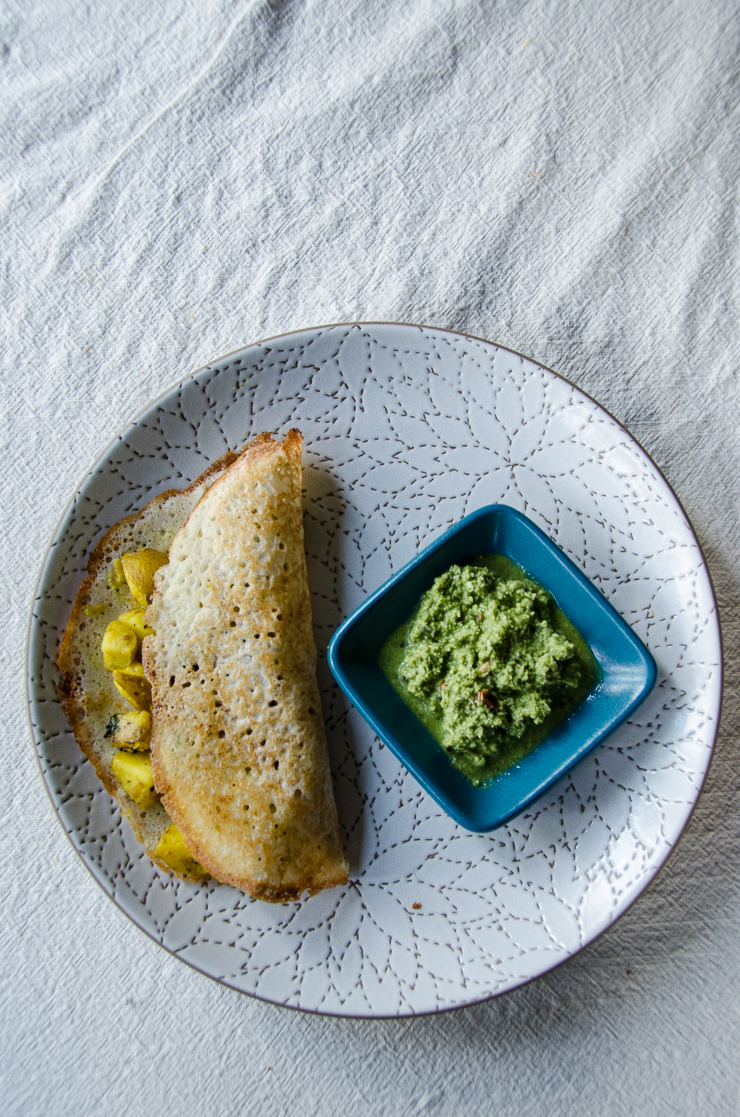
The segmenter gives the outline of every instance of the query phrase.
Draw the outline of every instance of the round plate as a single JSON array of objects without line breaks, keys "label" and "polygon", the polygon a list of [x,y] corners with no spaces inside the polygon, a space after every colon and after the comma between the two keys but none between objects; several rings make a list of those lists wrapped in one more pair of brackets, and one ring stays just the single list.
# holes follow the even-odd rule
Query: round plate
[{"label": "round plate", "polygon": [[[123,431],[85,478],[54,535],[39,581],[29,634],[28,687],[31,721],[42,773],[63,827],[100,886],[155,942],[214,979],[274,1003],[336,1015],[401,1016],[450,1009],[503,993],[551,969],[595,938],[633,902],[668,856],[690,815],[711,758],[721,695],[721,646],[712,587],[699,546],[678,501],[655,465],[616,420],[560,376],[515,353],[471,337],[410,325],[353,324],[306,330],[254,345],[221,359],[168,391]],[[76,746],[56,697],[56,654],[89,552],[101,532],[165,488],[184,486],[220,455],[263,430],[284,432],[293,425],[303,431],[306,546],[322,692],[341,826],[351,868],[349,885],[294,904],[268,905],[214,881],[197,887],[162,874],[149,862]],[[564,549],[648,645],[658,664],[658,685],[633,717],[514,822],[488,835],[468,834],[437,807],[348,703],[329,674],[324,651],[335,628],[362,600],[442,531],[479,506],[501,502],[522,510]]]}]

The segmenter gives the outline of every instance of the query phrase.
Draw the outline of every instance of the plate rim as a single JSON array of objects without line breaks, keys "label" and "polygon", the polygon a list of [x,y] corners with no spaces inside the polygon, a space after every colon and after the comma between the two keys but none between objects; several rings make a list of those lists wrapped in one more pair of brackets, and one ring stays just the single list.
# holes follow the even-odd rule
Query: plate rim
[{"label": "plate rim", "polygon": [[[564,965],[580,954],[620,921],[653,883],[681,843],[705,785],[712,765],[724,707],[724,642],[721,618],[711,570],[691,519],[673,486],[651,455],[625,425],[612,412],[576,383],[538,360],[508,346],[470,333],[428,324],[387,320],[350,320],[307,326],[259,339],[220,355],[174,381],[140,408],[113,436],[98,453],[78,482],[56,521],[43,554],[28,611],[24,658],[25,708],[32,748],[41,780],[57,821],[75,853],[95,882],[118,910],[145,934],[156,946],[197,972],[242,995],[295,1012],[341,1019],[370,1020],[392,1020],[439,1015],[471,1008],[516,991]],[[585,943],[536,974],[525,977],[504,989],[464,1003],[402,1013],[378,1014],[343,1013],[288,1004],[239,987],[222,978],[216,977],[190,960],[171,950],[154,936],[107,886],[104,877],[99,877],[75,844],[60,815],[43,772],[33,721],[30,671],[31,651],[34,644],[34,611],[51,551],[64,521],[88,478],[126,431],[138,423],[142,416],[180,386],[200,375],[251,349],[298,335],[351,327],[401,327],[450,335],[502,351],[535,365],[573,388],[609,417],[646,458],[670,492],[686,522],[706,573],[716,621],[719,657],[719,689],[716,719],[706,765],[689,810],[674,841],[661,861],[647,874],[639,890],[620,912]]]}]

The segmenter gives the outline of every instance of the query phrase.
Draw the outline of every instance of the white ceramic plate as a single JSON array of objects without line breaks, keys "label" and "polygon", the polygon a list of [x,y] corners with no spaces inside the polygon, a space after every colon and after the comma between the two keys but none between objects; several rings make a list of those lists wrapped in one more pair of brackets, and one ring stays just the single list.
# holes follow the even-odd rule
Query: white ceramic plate
[{"label": "white ceramic plate", "polygon": [[[721,642],[710,579],[689,522],[664,477],[622,426],[571,384],[530,360],[481,340],[430,328],[383,324],[352,324],[307,330],[254,345],[212,364],[167,392],[120,434],[82,483],[55,534],[41,574],[30,627],[28,663],[29,711],[41,770],[62,826],[101,887],[155,942],[216,980],[269,1001],[311,1011],[357,1016],[400,1016],[444,1010],[486,999],[541,975],[588,944],[634,901],[669,855],[697,799],[713,749],[721,695]],[[221,884],[191,885],[162,875],[147,859],[75,744],[56,697],[56,654],[91,546],[103,530],[165,488],[184,486],[218,456],[265,429],[283,433],[295,424],[305,435],[305,526],[320,678],[341,825],[351,866],[350,884],[299,903],[269,906]],[[352,709],[328,673],[324,651],[335,627],[372,591],[440,532],[479,506],[499,502],[521,509],[566,551],[647,643],[658,664],[659,684],[634,717],[513,823],[489,835],[469,834],[445,816]]]}]

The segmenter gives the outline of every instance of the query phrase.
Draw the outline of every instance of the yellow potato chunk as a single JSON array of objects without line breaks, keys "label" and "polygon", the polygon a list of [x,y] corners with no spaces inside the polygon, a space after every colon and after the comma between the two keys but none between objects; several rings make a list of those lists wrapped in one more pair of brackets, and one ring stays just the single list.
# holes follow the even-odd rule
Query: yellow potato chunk
[{"label": "yellow potato chunk", "polygon": [[124,575],[132,595],[139,604],[146,608],[154,588],[153,579],[157,569],[168,562],[168,554],[149,548],[145,548],[139,551],[124,554],[121,559]]},{"label": "yellow potato chunk", "polygon": [[145,809],[155,805],[158,799],[154,784],[149,753],[131,753],[119,751],[113,758],[111,765],[114,775],[125,792],[140,807]]},{"label": "yellow potato chunk", "polygon": [[115,725],[115,731],[112,739],[114,743],[127,750],[139,751],[148,750],[151,734],[151,713],[145,710],[141,710],[133,713],[118,715]]},{"label": "yellow potato chunk", "polygon": [[151,710],[151,687],[144,675],[142,662],[135,662],[125,668],[113,671],[112,678],[117,689],[136,710]]},{"label": "yellow potato chunk", "polygon": [[170,825],[163,833],[157,846],[154,856],[164,862],[177,872],[192,876],[208,876],[207,871],[200,866],[186,846],[183,836],[175,825]]},{"label": "yellow potato chunk", "polygon": [[128,610],[117,619],[122,623],[127,625],[136,632],[140,650],[141,642],[145,636],[154,635],[154,630],[144,623],[144,608]]},{"label": "yellow potato chunk", "polygon": [[138,649],[137,635],[128,625],[116,620],[107,625],[101,644],[105,669],[111,671],[123,669],[129,667],[135,659]]}]

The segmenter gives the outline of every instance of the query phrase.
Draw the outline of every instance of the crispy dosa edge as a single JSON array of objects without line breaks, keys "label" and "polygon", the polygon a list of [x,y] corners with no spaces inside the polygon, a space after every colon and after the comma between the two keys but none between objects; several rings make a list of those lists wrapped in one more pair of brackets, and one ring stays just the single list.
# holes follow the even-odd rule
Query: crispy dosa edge
[{"label": "crispy dosa edge", "polygon": [[[151,755],[155,786],[162,796],[162,802],[185,838],[188,847],[201,865],[218,880],[250,894],[253,898],[273,903],[296,901],[306,894],[313,895],[321,891],[347,882],[349,866],[342,852],[334,794],[329,773],[330,812],[333,808],[335,837],[339,853],[339,864],[335,873],[322,875],[318,858],[315,867],[309,868],[300,884],[277,886],[248,877],[237,877],[224,870],[223,866],[216,863],[191,829],[186,807],[179,800],[176,789],[171,786],[158,751],[155,731],[153,731]],[[275,442],[270,433],[260,435],[248,443],[233,467],[247,466],[261,457],[284,452],[296,474],[300,493],[302,475],[301,458],[303,439],[299,430],[290,429],[281,443]],[[143,647],[144,672],[152,685],[154,709],[156,715],[158,686],[157,665],[145,640]],[[224,474],[210,488],[206,494],[211,500],[219,485],[226,483],[228,474]],[[310,596],[306,579],[307,606],[310,619]],[[319,702],[318,686],[314,676],[316,697]],[[155,578],[155,601],[159,590]],[[328,749],[326,763],[328,773]]]},{"label": "crispy dosa edge", "polygon": [[[93,549],[86,566],[86,574],[76,596],[67,626],[59,648],[57,663],[60,673],[57,683],[57,691],[60,703],[79,747],[89,761],[106,790],[126,813],[140,809],[123,790],[110,769],[100,761],[95,745],[95,739],[87,723],[84,701],[84,684],[72,660],[73,641],[80,624],[86,619],[86,609],[92,588],[100,577],[107,578],[105,555],[112,536],[128,524],[133,524],[147,511],[175,496],[190,494],[215,474],[226,470],[239,458],[237,453],[229,451],[214,462],[197,478],[182,490],[169,489],[153,498],[141,509],[123,518],[104,532]],[[166,872],[174,872],[170,866],[149,854],[152,860]],[[137,839],[141,841],[133,822],[129,819]],[[196,878],[176,873],[184,879],[192,880]]]}]

